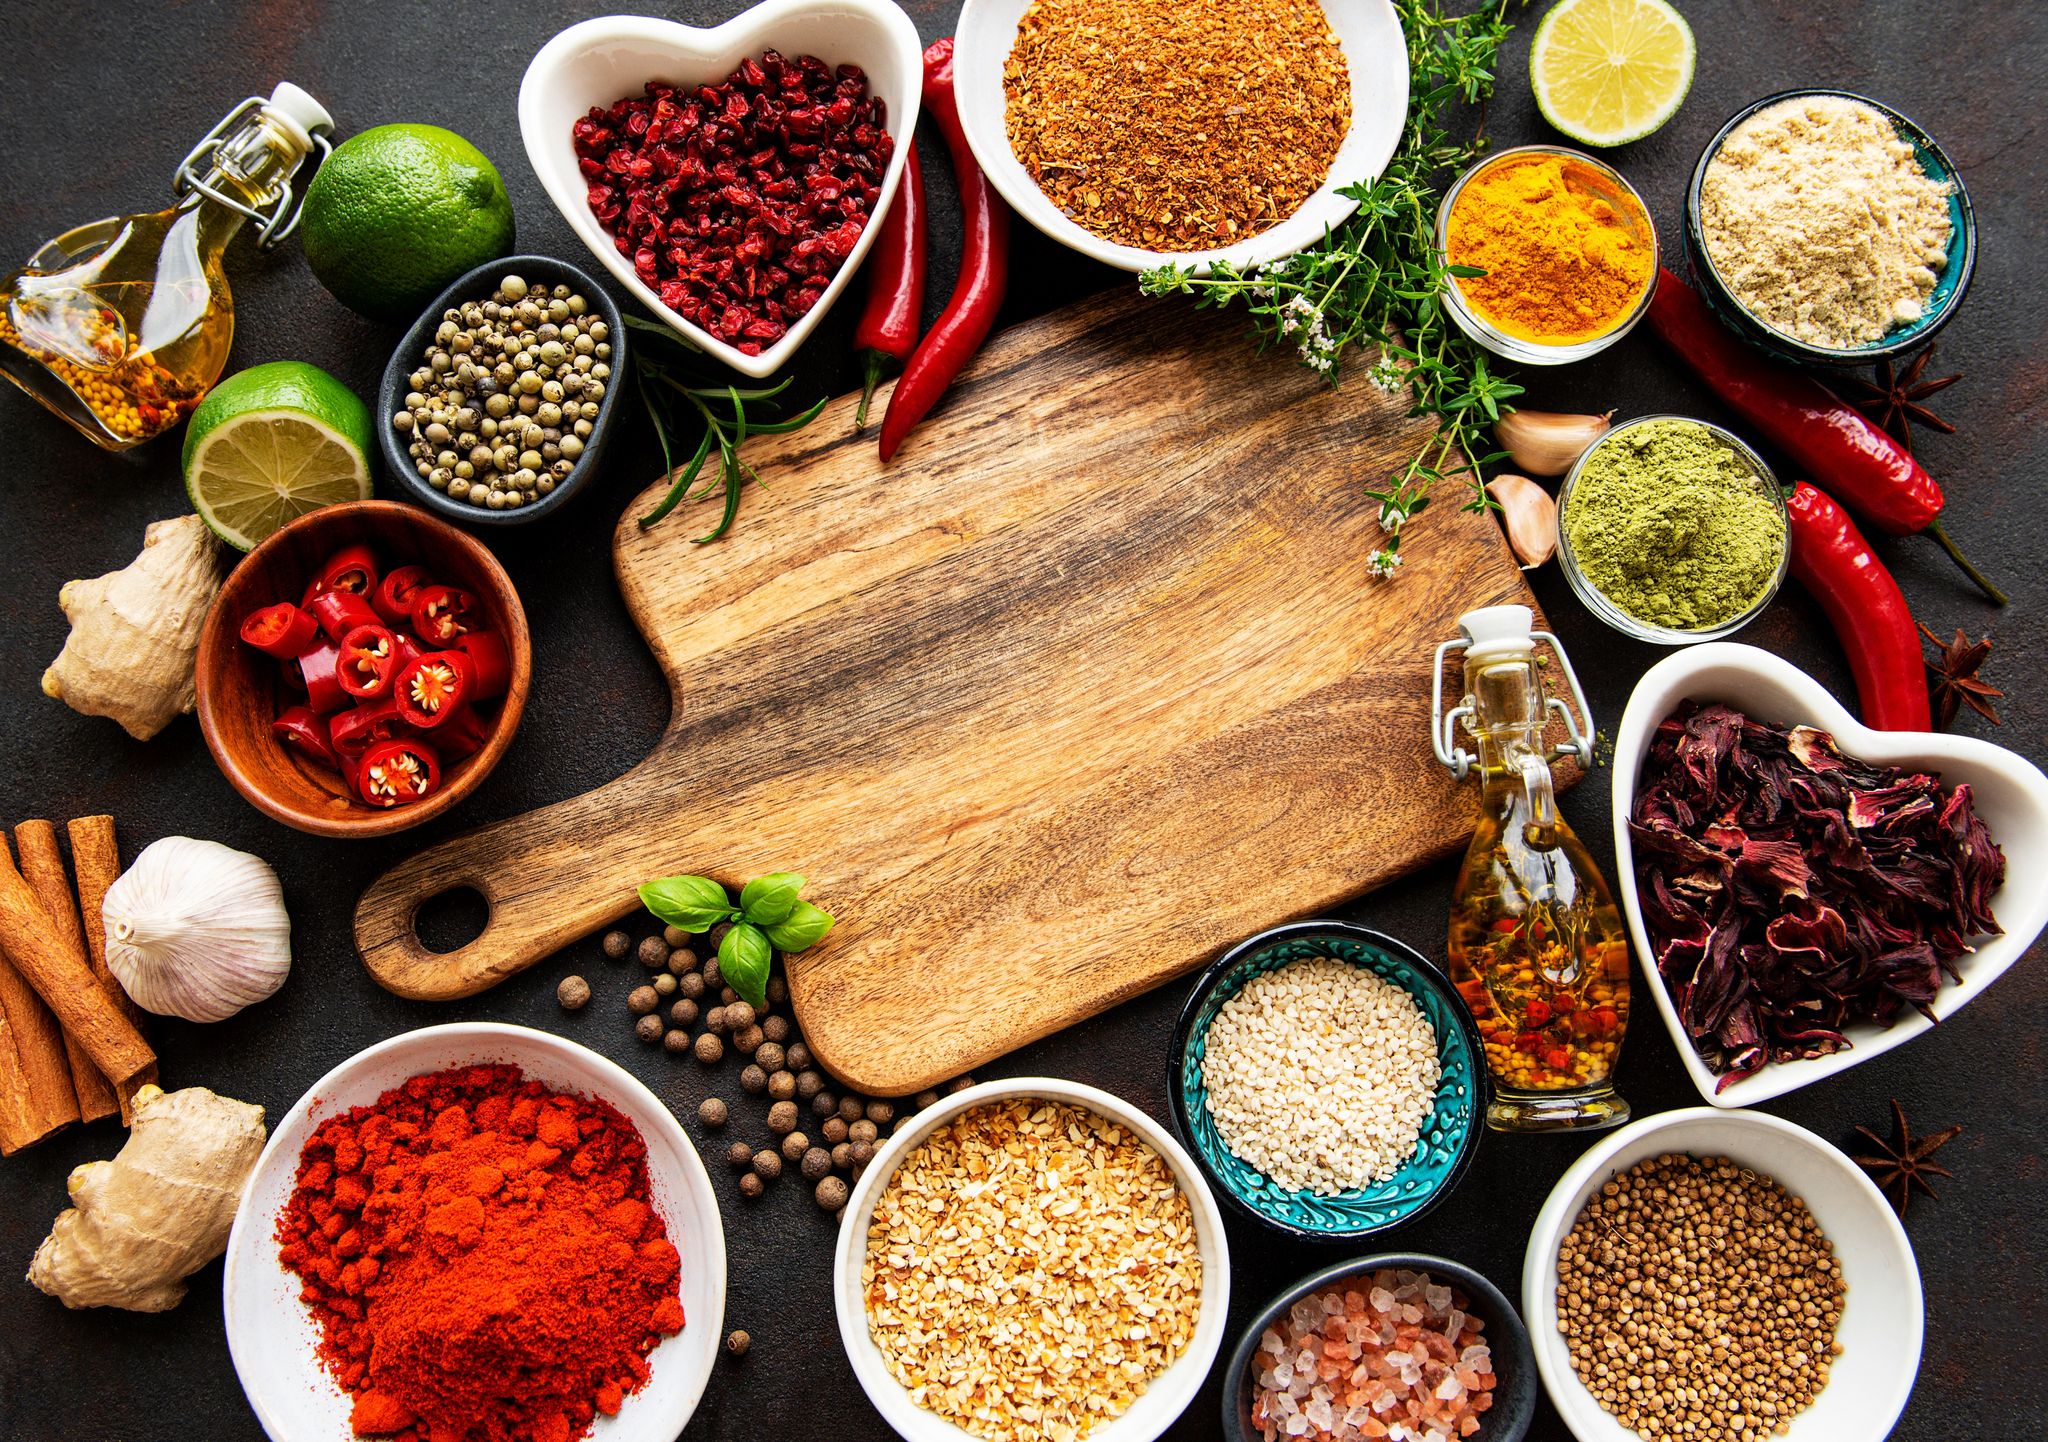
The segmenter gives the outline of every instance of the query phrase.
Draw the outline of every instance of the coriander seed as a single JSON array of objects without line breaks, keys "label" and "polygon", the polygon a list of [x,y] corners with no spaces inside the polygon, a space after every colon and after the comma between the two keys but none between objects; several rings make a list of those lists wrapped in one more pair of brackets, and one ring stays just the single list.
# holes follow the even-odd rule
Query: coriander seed
[{"label": "coriander seed", "polygon": [[591,998],[591,988],[585,979],[579,975],[570,975],[562,979],[557,988],[557,1001],[563,1010],[572,1012],[582,1009]]},{"label": "coriander seed", "polygon": [[722,1098],[708,1097],[699,1104],[697,1114],[701,1123],[710,1128],[722,1128],[729,1119],[729,1109],[727,1104]]}]

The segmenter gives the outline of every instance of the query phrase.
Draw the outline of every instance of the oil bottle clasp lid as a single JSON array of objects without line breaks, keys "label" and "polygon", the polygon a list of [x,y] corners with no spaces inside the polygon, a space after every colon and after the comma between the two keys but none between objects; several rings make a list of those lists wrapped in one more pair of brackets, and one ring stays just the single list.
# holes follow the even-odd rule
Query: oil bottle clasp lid
[{"label": "oil bottle clasp lid", "polygon": [[195,191],[257,223],[257,244],[266,250],[289,236],[299,222],[301,207],[290,184],[280,186],[276,200],[262,211],[208,183],[205,176],[222,144],[260,112],[305,154],[317,151],[322,161],[333,150],[329,136],[335,123],[323,105],[305,90],[289,82],[279,82],[268,99],[249,95],[224,116],[179,164],[174,179],[174,191],[181,196]]},{"label": "oil bottle clasp lid", "polygon": [[1459,617],[1460,637],[1437,646],[1433,662],[1431,740],[1435,758],[1461,780],[1479,758],[1457,743],[1456,723],[1474,714],[1468,699],[1445,712],[1443,680],[1445,659],[1456,651],[1473,658],[1527,654],[1534,657],[1536,643],[1546,643],[1559,662],[1577,713],[1559,697],[1546,695],[1546,710],[1562,717],[1568,738],[1549,749],[1548,760],[1571,756],[1589,770],[1594,764],[1593,725],[1588,702],[1562,645],[1551,632],[1533,629],[1534,615],[1529,606],[1503,605],[1468,610]]}]

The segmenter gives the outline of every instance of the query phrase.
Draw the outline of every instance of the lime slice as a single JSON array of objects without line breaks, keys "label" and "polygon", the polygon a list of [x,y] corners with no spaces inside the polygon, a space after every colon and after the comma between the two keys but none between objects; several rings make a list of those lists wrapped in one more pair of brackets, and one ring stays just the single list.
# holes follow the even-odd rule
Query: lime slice
[{"label": "lime slice", "polygon": [[1666,123],[1685,99],[1694,75],[1696,50],[1693,34],[1682,16],[1665,0],[1561,0],[1545,16],[1534,36],[1530,57],[1531,84],[1540,112],[1553,127],[1582,143],[1602,148],[1642,139]]},{"label": "lime slice", "polygon": [[247,551],[296,517],[327,505],[372,495],[369,450],[374,443],[367,408],[343,383],[316,367],[298,362],[280,362],[248,369],[215,387],[194,413],[186,437],[183,461],[188,497],[206,524],[228,544]]}]

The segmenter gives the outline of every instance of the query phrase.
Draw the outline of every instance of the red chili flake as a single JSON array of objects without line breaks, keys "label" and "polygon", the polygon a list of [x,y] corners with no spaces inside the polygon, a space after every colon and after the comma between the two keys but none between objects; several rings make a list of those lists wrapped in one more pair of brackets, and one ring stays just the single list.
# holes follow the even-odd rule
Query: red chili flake
[{"label": "red chili flake", "polygon": [[628,97],[575,121],[572,136],[591,211],[666,307],[745,354],[757,355],[813,307],[848,257],[880,199],[881,179],[894,149],[881,98],[869,95],[865,73],[857,66],[832,67],[808,54],[791,60],[770,49],[714,86],[680,87],[649,80],[643,97]]}]

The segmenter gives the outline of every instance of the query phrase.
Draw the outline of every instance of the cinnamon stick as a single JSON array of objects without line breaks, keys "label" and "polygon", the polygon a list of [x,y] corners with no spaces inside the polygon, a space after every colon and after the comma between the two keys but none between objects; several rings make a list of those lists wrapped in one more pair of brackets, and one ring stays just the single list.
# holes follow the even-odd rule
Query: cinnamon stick
[{"label": "cinnamon stick", "polygon": [[8,1156],[37,1140],[27,1108],[27,1082],[4,1010],[0,1010],[0,1156]]},{"label": "cinnamon stick", "polygon": [[85,960],[73,957],[52,939],[52,923],[35,895],[8,855],[0,866],[0,952],[56,1016],[65,1031],[77,1039],[95,1066],[117,1087],[135,1078],[155,1062],[155,1053],[115,1003],[102,990]]},{"label": "cinnamon stick", "polygon": [[[143,1030],[143,1010],[129,997],[107,964],[103,907],[105,894],[122,872],[113,816],[95,815],[71,820],[67,826],[89,960],[94,974],[137,1030]],[[116,1089],[124,1126],[133,1123],[133,1095],[143,1085],[158,1081],[154,1066]]]},{"label": "cinnamon stick", "polygon": [[[54,826],[46,820],[18,822],[14,834],[21,872],[51,921],[51,940],[90,969],[83,931]],[[77,1038],[65,1036],[66,1056],[81,1121],[88,1123],[119,1113],[120,1107],[112,1085],[87,1056]]]},{"label": "cinnamon stick", "polygon": [[[27,1128],[27,1143],[39,1140],[79,1119],[75,1090],[72,1086],[63,1033],[54,1014],[39,997],[37,992],[11,962],[12,950],[0,941],[0,1011],[7,1019],[19,1072],[19,1104]],[[4,839],[0,837],[1,870],[14,876],[13,860]],[[39,913],[32,894],[27,895],[28,903]],[[17,883],[26,894],[26,884],[16,877]]]}]

